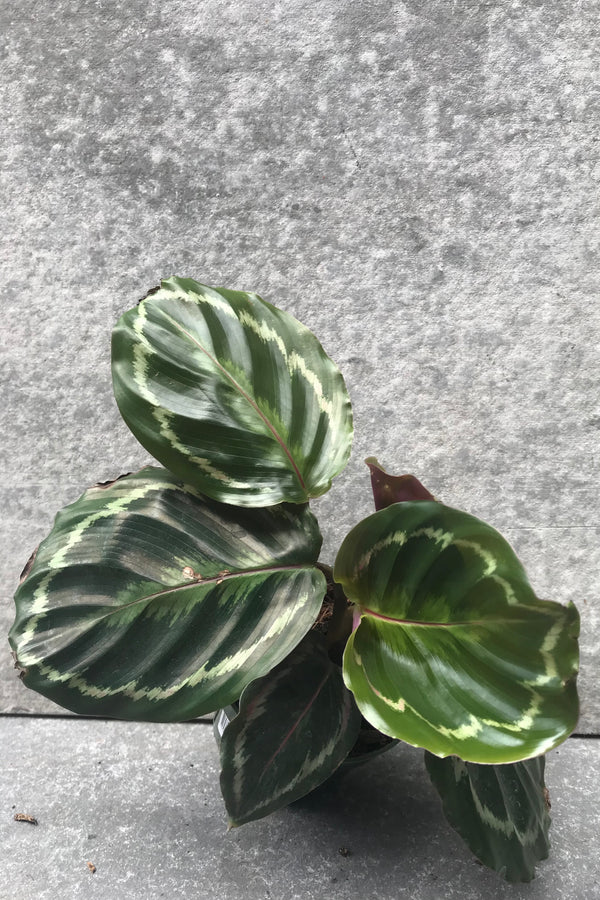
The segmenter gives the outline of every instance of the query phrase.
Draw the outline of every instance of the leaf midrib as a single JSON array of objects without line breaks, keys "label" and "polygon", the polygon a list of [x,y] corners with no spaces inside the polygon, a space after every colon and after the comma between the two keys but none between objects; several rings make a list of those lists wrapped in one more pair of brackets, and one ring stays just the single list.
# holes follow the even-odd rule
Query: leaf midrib
[{"label": "leaf midrib", "polygon": [[286,455],[302,490],[306,493],[306,486],[299,469],[290,451],[282,437],[260,408],[257,403],[243,388],[239,383],[209,351],[202,345],[198,339],[166,312],[161,308],[160,310],[164,317],[199,349],[203,352],[218,369],[231,383],[234,387],[258,415],[270,431],[274,438]]},{"label": "leaf midrib", "polygon": [[[499,620],[491,618],[484,620],[471,620],[451,622],[439,622],[412,620],[403,619],[386,616],[369,608],[363,607],[359,607],[361,615],[366,615],[393,625],[442,628],[450,628],[472,626],[488,626],[503,620]],[[512,618],[510,621],[512,625],[518,621],[527,622],[527,619],[517,620]]]},{"label": "leaf midrib", "polygon": [[109,608],[102,618],[132,607],[139,603],[146,603],[166,596],[177,591],[199,587],[211,584],[218,584],[231,579],[259,574],[267,574],[306,569],[314,569],[318,571],[314,565],[308,564],[295,564],[286,566],[272,566],[261,568],[241,570],[224,574],[193,579],[163,589],[152,594],[137,598],[125,604]]},{"label": "leaf midrib", "polygon": [[[177,591],[218,583],[240,577],[255,575],[276,573],[290,571],[312,570],[319,571],[314,564],[292,564],[284,566],[272,566],[243,570],[187,581],[156,592],[152,594],[137,598],[127,603],[112,607],[104,607],[101,614],[90,620],[86,618],[84,627],[80,634],[87,632],[101,622],[122,611],[133,607],[137,604],[145,604],[151,601],[165,597]],[[16,656],[15,665],[26,672],[26,667],[21,664]]]},{"label": "leaf midrib", "polygon": [[311,697],[295,720],[292,726],[287,732],[278,747],[264,766],[261,774],[259,777],[259,781],[261,780],[274,761],[281,752],[312,708],[328,680],[331,674],[331,669],[328,667],[325,673]]}]

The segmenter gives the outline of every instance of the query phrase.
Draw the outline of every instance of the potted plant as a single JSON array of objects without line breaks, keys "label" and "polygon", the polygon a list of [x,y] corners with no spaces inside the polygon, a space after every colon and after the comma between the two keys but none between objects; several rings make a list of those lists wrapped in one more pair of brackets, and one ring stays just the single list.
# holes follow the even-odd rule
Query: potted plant
[{"label": "potted plant", "polygon": [[220,710],[221,785],[231,827],[262,817],[313,790],[347,760],[401,741],[424,748],[426,765],[449,819],[478,857],[512,881],[531,879],[535,863],[547,855],[549,818],[544,781],[544,754],[569,736],[577,720],[578,615],[574,606],[537,599],[512,548],[492,527],[435,499],[414,476],[389,476],[373,458],[369,460],[376,511],[345,536],[332,569],[318,562],[322,536],[308,501],[326,492],[349,458],[353,430],[351,406],[342,376],[310,330],[254,294],[207,287],[189,279],[169,278],[121,317],[113,332],[112,363],[115,398],[128,427],[160,464],[94,487],[57,515],[54,527],[28,562],[15,598],[17,613],[9,638],[23,683],[76,713],[157,722],[181,721]]}]

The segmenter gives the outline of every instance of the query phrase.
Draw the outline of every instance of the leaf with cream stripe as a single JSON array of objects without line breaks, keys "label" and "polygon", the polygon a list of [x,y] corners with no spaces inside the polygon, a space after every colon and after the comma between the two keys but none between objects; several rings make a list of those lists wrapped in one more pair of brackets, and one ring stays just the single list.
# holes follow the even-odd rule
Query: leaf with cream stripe
[{"label": "leaf with cream stripe", "polygon": [[544,782],[545,757],[542,756],[507,765],[483,765],[465,762],[455,756],[442,759],[425,752],[426,767],[443,803],[444,812],[449,822],[459,833],[473,853],[486,865],[496,870],[510,882],[530,881],[535,876],[535,864],[548,857],[550,820],[548,795]]},{"label": "leaf with cream stripe", "polygon": [[394,503],[360,522],[344,540],[335,564],[334,576],[355,604],[360,622],[344,650],[344,677],[363,714],[378,730],[443,757],[454,754],[475,763],[509,763],[541,754],[564,740],[576,724],[578,708],[576,688],[579,620],[575,607],[537,599],[512,548],[494,529],[472,516],[429,500]]},{"label": "leaf with cream stripe", "polygon": [[351,407],[341,373],[325,353],[315,336],[295,319],[251,293],[208,287],[189,279],[170,278],[121,318],[113,331],[112,354],[113,383],[118,406],[127,424],[144,447],[166,467],[213,499],[242,506],[269,506],[285,501],[302,503],[327,491],[348,460],[353,432]]},{"label": "leaf with cream stripe", "polygon": [[221,788],[232,827],[263,817],[305,795],[326,780],[340,765],[353,747],[361,728],[361,716],[351,694],[344,685],[340,668],[329,659],[322,635],[312,630],[289,656],[267,675],[248,686],[241,697],[239,715],[225,728],[220,745],[221,763]]},{"label": "leaf with cream stripe", "polygon": [[240,509],[209,500],[165,470],[150,467],[105,486],[94,487],[57,515],[53,530],[38,549],[16,594],[17,616],[9,637],[25,684],[77,713],[156,721],[174,721],[205,714],[234,701],[250,681],[265,674],[291,651],[314,622],[325,592],[325,577],[315,566],[322,542],[317,523],[307,506],[283,504],[267,509]]}]

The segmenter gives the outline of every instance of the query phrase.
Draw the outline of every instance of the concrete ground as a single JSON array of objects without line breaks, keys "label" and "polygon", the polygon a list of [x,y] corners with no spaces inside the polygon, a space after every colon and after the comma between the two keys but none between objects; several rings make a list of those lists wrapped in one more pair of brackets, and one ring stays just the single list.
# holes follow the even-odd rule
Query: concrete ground
[{"label": "concrete ground", "polygon": [[[0,446],[0,636],[9,630],[18,575],[35,545],[49,532],[55,512],[91,484],[143,466],[149,459],[121,422],[110,389],[109,342],[113,323],[165,275],[191,276],[205,283],[255,291],[309,325],[344,372],[353,403],[356,433],[352,459],[331,492],[314,505],[324,533],[323,560],[331,562],[347,529],[372,510],[364,457],[375,454],[391,472],[413,471],[437,497],[493,523],[517,549],[539,596],[577,604],[582,619],[579,734],[549,756],[548,780],[553,800],[552,854],[530,886],[509,887],[474,862],[445,823],[416,751],[398,748],[285,812],[227,834],[217,783],[217,757],[209,726],[155,726],[74,719],[23,688],[0,641],[0,900],[175,897],[323,898],[600,898],[600,864],[597,853],[600,710],[600,521],[597,513],[600,358],[598,163],[600,29],[596,2],[558,0],[157,0],[4,0],[0,7],[0,245],[2,434]],[[15,812],[32,814],[40,824],[13,821]]]},{"label": "concrete ground", "polygon": [[[353,900],[360,896],[383,900],[442,900],[448,896],[472,900],[485,897],[542,900],[589,900],[600,897],[600,858],[597,851],[600,817],[597,802],[600,773],[600,740],[572,739],[549,755],[547,774],[553,816],[551,857],[539,865],[537,878],[527,885],[509,885],[478,864],[444,820],[438,799],[423,768],[422,753],[405,745],[335,779],[292,807],[228,833],[218,785],[218,755],[210,726],[201,724],[157,725],[116,722],[15,717],[2,721],[3,759],[0,787],[2,808],[0,896],[54,900],[167,898],[180,897],[263,900]],[[38,826],[12,820],[15,812],[35,816]]]}]

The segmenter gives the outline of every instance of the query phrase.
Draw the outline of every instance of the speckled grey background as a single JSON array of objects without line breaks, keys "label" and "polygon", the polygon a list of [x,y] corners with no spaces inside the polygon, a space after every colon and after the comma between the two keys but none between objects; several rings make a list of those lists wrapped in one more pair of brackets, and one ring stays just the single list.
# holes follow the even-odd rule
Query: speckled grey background
[{"label": "speckled grey background", "polygon": [[[598,302],[598,8],[594,2],[360,0],[203,2],[187,0],[59,0],[55,3],[5,0],[0,8],[2,348],[1,631],[8,630],[17,575],[36,543],[49,531],[54,512],[92,483],[137,467],[148,459],[119,419],[110,387],[109,342],[112,323],[165,275],[189,275],[210,284],[255,290],[311,326],[345,374],[354,404],[356,437],[351,463],[330,494],[316,504],[325,536],[324,556],[330,560],[348,527],[372,510],[364,456],[374,454],[392,471],[414,471],[439,498],[491,521],[517,546],[540,596],[577,602],[582,615],[581,731],[600,731],[600,641],[598,475],[600,306]],[[53,707],[20,687],[6,650],[0,653],[0,709],[52,711]]]},{"label": "speckled grey background", "polygon": [[[5,814],[0,817],[0,897],[4,900],[155,900],[184,897],[202,900],[384,900],[595,900],[600,897],[600,857],[596,851],[600,818],[593,786],[600,776],[600,758],[593,740],[573,740],[548,754],[547,774],[553,805],[552,850],[531,884],[509,885],[478,864],[443,818],[438,798],[424,770],[422,752],[402,744],[367,765],[337,776],[315,793],[269,817],[226,833],[226,820],[218,786],[219,756],[208,726],[134,723],[19,719],[6,721],[7,744],[0,773],[0,796]],[[36,815],[38,827],[12,821],[13,810]],[[59,748],[51,757],[44,746]],[[96,866],[93,877],[86,862]]]},{"label": "speckled grey background", "polygon": [[[60,508],[93,483],[138,467],[148,459],[119,419],[110,386],[109,343],[113,321],[166,275],[188,275],[210,284],[254,290],[311,326],[346,375],[355,410],[356,438],[351,462],[330,493],[316,503],[329,561],[349,527],[372,510],[364,456],[375,454],[392,472],[413,471],[439,498],[489,520],[514,543],[540,596],[578,603],[582,618],[581,732],[600,733],[600,519],[597,511],[600,360],[598,139],[600,124],[598,4],[591,0],[288,0],[268,3],[263,0],[4,0],[0,5],[0,244],[2,433],[0,443],[0,634],[8,632],[18,572]],[[297,900],[355,897],[439,899],[445,897],[599,898],[597,790],[600,740],[572,739],[548,757],[553,802],[553,854],[531,886],[509,887],[475,864],[443,820],[413,748],[398,748],[318,797],[226,836],[218,792],[216,751],[208,728],[38,718],[61,710],[21,686],[0,639],[0,832],[7,851],[0,861],[0,899],[29,895],[47,899],[179,896]],[[38,815],[38,828],[11,820],[15,810]]]}]

